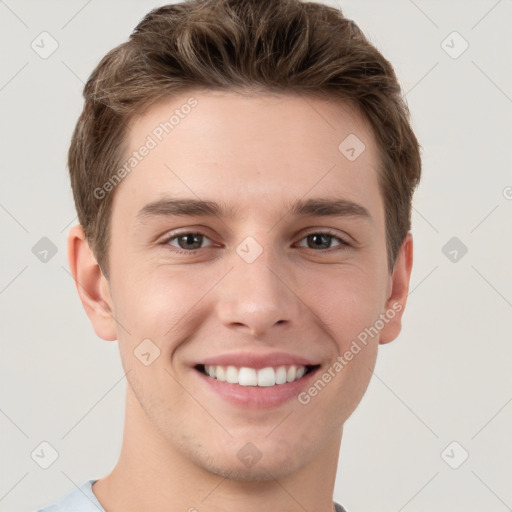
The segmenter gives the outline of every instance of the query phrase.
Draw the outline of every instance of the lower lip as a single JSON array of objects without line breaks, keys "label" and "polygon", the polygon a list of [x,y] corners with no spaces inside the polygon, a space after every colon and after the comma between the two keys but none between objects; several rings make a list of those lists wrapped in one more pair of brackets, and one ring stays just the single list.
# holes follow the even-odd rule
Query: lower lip
[{"label": "lower lip", "polygon": [[265,387],[255,386],[243,386],[236,384],[218,381],[217,379],[207,376],[195,368],[194,371],[205,384],[216,394],[228,402],[238,407],[250,409],[264,409],[276,407],[283,404],[293,398],[297,398],[300,393],[309,385],[319,368],[317,367],[297,381]]}]

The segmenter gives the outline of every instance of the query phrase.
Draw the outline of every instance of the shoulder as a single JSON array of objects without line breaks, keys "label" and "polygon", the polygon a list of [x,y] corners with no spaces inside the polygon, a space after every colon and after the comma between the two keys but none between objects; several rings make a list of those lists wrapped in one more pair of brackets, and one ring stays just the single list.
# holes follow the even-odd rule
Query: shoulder
[{"label": "shoulder", "polygon": [[334,504],[335,506],[335,512],[347,512],[346,509],[342,507],[342,506],[335,502]]},{"label": "shoulder", "polygon": [[38,512],[105,512],[101,505],[98,501],[92,490],[92,485],[97,480],[88,480],[78,487],[74,489],[55,502],[37,511]]}]

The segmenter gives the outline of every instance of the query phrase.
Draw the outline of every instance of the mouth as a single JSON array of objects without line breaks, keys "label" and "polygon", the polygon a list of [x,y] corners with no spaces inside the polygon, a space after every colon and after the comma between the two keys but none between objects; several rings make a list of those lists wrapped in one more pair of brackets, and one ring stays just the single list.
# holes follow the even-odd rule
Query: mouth
[{"label": "mouth", "polygon": [[262,368],[254,368],[246,366],[239,367],[231,365],[214,365],[198,364],[194,368],[208,378],[220,382],[230,384],[237,386],[252,387],[263,387],[261,388],[277,387],[296,382],[315,372],[321,365],[290,365],[270,366]]}]

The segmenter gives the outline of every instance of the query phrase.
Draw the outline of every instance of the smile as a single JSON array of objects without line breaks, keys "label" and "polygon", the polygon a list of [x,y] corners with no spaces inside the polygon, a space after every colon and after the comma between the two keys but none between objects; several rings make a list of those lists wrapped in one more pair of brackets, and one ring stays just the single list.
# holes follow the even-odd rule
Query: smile
[{"label": "smile", "polygon": [[299,380],[318,367],[311,365],[284,365],[273,367],[270,366],[258,369],[244,366],[243,367],[215,365],[197,365],[196,369],[215,380],[241,386],[270,387],[294,382]]}]

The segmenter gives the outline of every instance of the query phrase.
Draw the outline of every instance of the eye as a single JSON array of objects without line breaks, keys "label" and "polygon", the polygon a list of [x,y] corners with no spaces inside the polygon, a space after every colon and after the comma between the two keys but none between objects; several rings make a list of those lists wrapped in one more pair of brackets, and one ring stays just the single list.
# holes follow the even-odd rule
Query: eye
[{"label": "eye", "polygon": [[340,237],[330,232],[316,232],[308,234],[301,240],[305,240],[308,248],[323,250],[327,250],[331,248],[331,244],[333,241],[337,241],[338,245],[346,247],[350,246],[350,244]]},{"label": "eye", "polygon": [[[162,241],[162,245],[171,246],[176,253],[181,254],[192,254],[201,249],[214,246],[210,239],[202,233],[198,232],[181,232],[183,233],[173,234]],[[333,248],[333,242],[337,242],[336,246],[341,246],[340,248],[350,247],[350,244],[342,238],[328,231],[324,232],[313,232],[306,235],[297,246],[320,251],[326,251]],[[205,240],[211,242],[206,246],[202,246]],[[306,241],[306,245],[303,245],[302,241]]]},{"label": "eye", "polygon": [[177,234],[175,234],[165,239],[162,244],[171,246],[176,248],[177,253],[193,253],[197,250],[203,248],[202,244],[204,240],[209,240],[206,236],[201,233],[195,232],[184,232]]}]

